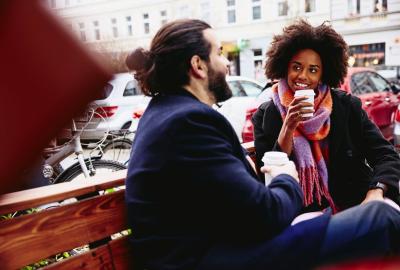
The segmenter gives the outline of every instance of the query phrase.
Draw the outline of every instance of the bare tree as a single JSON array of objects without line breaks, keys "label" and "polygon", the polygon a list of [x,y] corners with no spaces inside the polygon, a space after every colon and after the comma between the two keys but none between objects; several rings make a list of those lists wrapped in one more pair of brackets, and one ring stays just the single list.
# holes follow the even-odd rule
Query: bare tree
[{"label": "bare tree", "polygon": [[97,43],[93,43],[89,45],[91,49],[101,57],[107,67],[114,73],[127,72],[128,70],[125,64],[125,60],[129,52],[126,51],[114,41],[106,41],[108,42]]}]

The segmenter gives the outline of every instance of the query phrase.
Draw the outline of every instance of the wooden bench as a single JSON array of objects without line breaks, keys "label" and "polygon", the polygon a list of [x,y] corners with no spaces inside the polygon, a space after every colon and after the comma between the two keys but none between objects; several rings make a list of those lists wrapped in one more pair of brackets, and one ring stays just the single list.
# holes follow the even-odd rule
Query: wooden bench
[{"label": "wooden bench", "polygon": [[[0,195],[0,215],[6,214],[72,198],[81,198],[79,201],[47,209],[31,214],[23,215],[0,221],[0,269],[18,269],[63,252],[92,243],[93,248],[71,257],[49,265],[41,269],[136,269],[131,264],[133,251],[130,247],[126,236],[110,240],[110,236],[128,229],[125,210],[124,195],[124,189],[99,195],[99,192],[124,185],[126,174],[126,170],[92,178],[88,181],[70,182],[12,193]],[[379,259],[371,262],[367,261],[358,262],[354,265],[372,265],[377,262],[382,269],[396,269],[391,267],[400,265],[400,257],[396,257],[389,260]],[[254,158],[255,153],[253,143],[242,144]],[[344,264],[319,269],[351,269]]]},{"label": "wooden bench", "polygon": [[[98,247],[47,266],[43,269],[133,269],[129,262],[132,254],[126,236],[109,241],[111,235],[128,229],[126,219],[123,189],[100,196],[98,192],[124,185],[126,170],[112,173],[107,176],[95,177],[87,181],[69,182],[7,194],[0,196],[0,215],[7,214],[73,198],[85,198],[73,203],[42,210],[36,213],[18,216],[4,220],[0,220],[0,263],[1,269],[15,269],[23,267],[63,252],[94,242]],[[242,144],[254,159],[254,146],[252,142]]]},{"label": "wooden bench", "polygon": [[[57,254],[91,243],[95,243],[103,239],[109,240],[109,236],[127,229],[123,189],[102,195],[97,192],[124,185],[126,170],[112,173],[108,176],[99,178],[95,177],[89,181],[63,183],[59,184],[7,194],[0,196],[0,215],[6,214],[50,203],[83,196],[93,196],[72,203],[40,211],[33,214],[24,215],[0,221],[0,263],[1,269],[17,269]],[[80,254],[50,265],[43,269],[133,269],[129,264],[131,253],[126,237],[121,237],[110,241],[105,241],[97,247]]]}]

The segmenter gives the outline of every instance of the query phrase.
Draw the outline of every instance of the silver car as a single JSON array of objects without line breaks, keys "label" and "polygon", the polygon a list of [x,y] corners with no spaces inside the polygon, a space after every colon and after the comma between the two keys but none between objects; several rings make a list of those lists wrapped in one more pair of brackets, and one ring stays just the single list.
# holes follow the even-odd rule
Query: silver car
[{"label": "silver car", "polygon": [[[133,112],[143,104],[147,104],[150,98],[143,95],[137,82],[130,73],[121,73],[113,75],[113,78],[105,87],[101,98],[92,102],[89,106],[88,113],[86,113],[84,117],[77,118],[77,128],[84,128],[84,129],[81,135],[81,140],[86,141],[98,141],[105,137],[110,131],[126,130],[130,128],[134,120],[133,117]],[[94,115],[89,112],[94,110]]]}]

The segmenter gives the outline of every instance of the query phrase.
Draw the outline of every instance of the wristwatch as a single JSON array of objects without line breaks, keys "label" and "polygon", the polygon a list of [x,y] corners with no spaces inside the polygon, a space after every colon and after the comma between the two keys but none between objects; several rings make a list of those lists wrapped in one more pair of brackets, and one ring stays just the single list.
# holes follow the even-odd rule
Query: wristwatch
[{"label": "wristwatch", "polygon": [[370,190],[375,189],[382,189],[383,193],[384,194],[385,194],[388,188],[386,184],[379,182],[376,183],[370,187]]}]

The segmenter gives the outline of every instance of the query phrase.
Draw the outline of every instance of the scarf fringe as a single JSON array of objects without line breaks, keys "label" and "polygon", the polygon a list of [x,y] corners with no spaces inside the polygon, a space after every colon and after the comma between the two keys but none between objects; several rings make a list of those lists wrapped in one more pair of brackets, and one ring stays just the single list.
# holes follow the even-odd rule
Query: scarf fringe
[{"label": "scarf fringe", "polygon": [[319,176],[317,168],[313,167],[308,167],[306,168],[300,168],[299,171],[300,184],[303,191],[304,197],[304,205],[307,206],[311,204],[316,200],[318,205],[322,205],[322,198],[326,199],[332,209],[333,213],[337,213],[337,209],[326,186],[322,181]]}]

